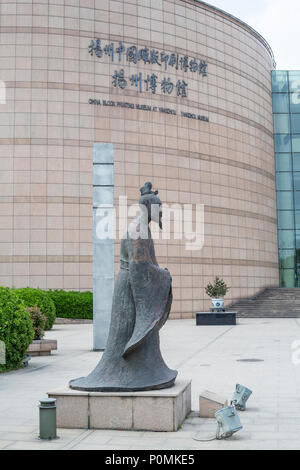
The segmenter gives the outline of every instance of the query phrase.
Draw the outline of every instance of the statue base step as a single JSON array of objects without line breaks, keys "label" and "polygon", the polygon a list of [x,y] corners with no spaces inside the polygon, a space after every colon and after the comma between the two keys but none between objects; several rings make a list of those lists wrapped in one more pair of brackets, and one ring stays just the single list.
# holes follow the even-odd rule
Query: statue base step
[{"label": "statue base step", "polygon": [[154,431],[159,432],[173,432],[178,430],[191,410],[191,381],[183,380],[177,380],[174,386],[168,389],[143,392],[119,392],[115,393],[105,392],[84,392],[68,389],[48,392],[48,397],[57,399],[57,428],[101,429]]}]

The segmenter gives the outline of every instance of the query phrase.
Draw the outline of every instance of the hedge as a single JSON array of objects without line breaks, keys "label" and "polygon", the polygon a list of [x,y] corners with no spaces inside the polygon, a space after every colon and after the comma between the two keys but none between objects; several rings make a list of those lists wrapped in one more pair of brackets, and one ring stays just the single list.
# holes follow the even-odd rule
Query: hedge
[{"label": "hedge", "polygon": [[34,337],[34,331],[31,319],[22,300],[18,296],[12,288],[0,287],[0,340],[5,343],[6,351],[6,365],[0,364],[0,370],[1,372],[13,369],[19,368],[26,355],[26,352]]},{"label": "hedge", "polygon": [[87,291],[83,292],[74,291],[54,290],[47,291],[48,296],[52,299],[55,305],[57,317],[63,318],[84,319],[93,319],[93,296],[92,292]]},{"label": "hedge", "polygon": [[56,311],[54,302],[51,299],[46,292],[40,289],[31,288],[27,287],[27,288],[18,289],[14,289],[14,291],[23,301],[26,307],[34,307],[36,304],[40,309],[42,314],[46,316],[47,320],[46,321],[45,330],[51,330],[56,318]]}]

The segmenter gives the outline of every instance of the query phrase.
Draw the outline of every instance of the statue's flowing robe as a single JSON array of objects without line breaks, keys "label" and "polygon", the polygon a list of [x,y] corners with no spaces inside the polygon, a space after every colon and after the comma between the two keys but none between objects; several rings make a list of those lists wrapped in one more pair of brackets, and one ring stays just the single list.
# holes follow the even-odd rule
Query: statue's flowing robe
[{"label": "statue's flowing robe", "polygon": [[96,391],[136,391],[166,388],[173,385],[178,371],[170,370],[165,363],[160,352],[159,331],[166,321],[170,312],[172,301],[172,294],[171,277],[168,271],[159,267],[156,260],[153,241],[149,229],[147,239],[143,239],[139,236],[135,239],[129,236],[134,227],[134,233],[139,232],[139,222],[136,220],[132,222],[131,229],[121,243],[121,267],[116,281],[113,299],[110,330],[106,349],[99,363],[89,376],[71,381],[70,387],[77,390]]}]

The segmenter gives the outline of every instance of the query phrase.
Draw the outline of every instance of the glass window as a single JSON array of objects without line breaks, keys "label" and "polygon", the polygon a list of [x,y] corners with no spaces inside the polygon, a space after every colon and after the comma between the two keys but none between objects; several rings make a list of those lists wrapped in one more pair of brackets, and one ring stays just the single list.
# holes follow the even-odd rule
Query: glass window
[{"label": "glass window", "polygon": [[296,285],[296,281],[295,270],[293,269],[281,269],[280,272],[280,283],[281,287],[286,288],[294,288]]},{"label": "glass window", "polygon": [[[291,154],[285,154],[281,153],[283,154],[275,154],[276,170],[277,172],[286,171],[292,171],[292,158]],[[300,163],[300,157],[299,159],[299,165]]]},{"label": "glass window", "polygon": [[277,191],[277,206],[278,210],[293,210],[294,208],[294,201],[293,192],[291,191]]},{"label": "glass window", "polygon": [[296,249],[299,250],[300,248],[300,231],[296,231],[295,234],[296,232]]},{"label": "glass window", "polygon": [[279,260],[280,268],[283,269],[290,269],[295,267],[295,250],[279,250]]},{"label": "glass window", "polygon": [[300,113],[300,93],[298,92],[296,93],[291,93],[290,96],[290,112],[293,113]]},{"label": "glass window", "polygon": [[288,94],[280,93],[281,94],[274,93],[273,96],[273,112],[276,113],[289,113],[289,98]]},{"label": "glass window", "polygon": [[300,191],[295,191],[294,196],[295,194],[295,208],[296,210],[300,210]]},{"label": "glass window", "polygon": [[289,134],[276,134],[274,135],[275,145],[275,152],[278,153],[282,153],[280,152],[287,153],[291,151],[291,138]]},{"label": "glass window", "polygon": [[300,273],[298,269],[297,271],[296,286],[294,287],[300,287]]},{"label": "glass window", "polygon": [[296,171],[300,171],[300,154],[296,153],[297,154],[293,154],[293,170]]},{"label": "glass window", "polygon": [[275,152],[277,200],[279,257],[280,265],[280,279],[281,287],[293,288],[300,285],[300,72],[272,71],[272,80],[274,123],[274,138]]},{"label": "glass window", "polygon": [[295,215],[296,229],[299,230],[300,230],[300,213],[299,211],[295,211]]},{"label": "glass window", "polygon": [[293,174],[290,172],[286,172],[288,173],[278,173],[276,176],[276,182],[277,190],[280,191],[292,191],[293,189]]},{"label": "glass window", "polygon": [[272,88],[274,92],[287,92],[288,90],[288,76],[287,71],[273,71],[272,74]]},{"label": "glass window", "polygon": [[283,134],[290,133],[290,115],[288,114],[274,114],[274,132],[276,133]]},{"label": "glass window", "polygon": [[300,134],[300,114],[292,114],[291,117],[291,121],[292,133],[297,134],[297,133]]},{"label": "glass window", "polygon": [[300,72],[298,71],[291,71],[288,73],[289,77],[289,88],[290,92],[292,92],[296,91],[300,92]]},{"label": "glass window", "polygon": [[[279,229],[285,229],[287,230],[294,229],[294,211],[285,211],[279,210],[278,213],[278,225]],[[299,223],[300,221],[300,216],[299,218]]]},{"label": "glass window", "polygon": [[300,172],[295,172],[294,174],[293,172],[294,184],[294,190],[296,191],[300,191]]},{"label": "glass window", "polygon": [[297,135],[293,135],[292,138],[292,151],[295,152],[300,152],[300,136],[299,134]]},{"label": "glass window", "polygon": [[278,232],[278,236],[279,248],[284,249],[294,249],[295,247],[295,232],[292,230],[279,230]]}]

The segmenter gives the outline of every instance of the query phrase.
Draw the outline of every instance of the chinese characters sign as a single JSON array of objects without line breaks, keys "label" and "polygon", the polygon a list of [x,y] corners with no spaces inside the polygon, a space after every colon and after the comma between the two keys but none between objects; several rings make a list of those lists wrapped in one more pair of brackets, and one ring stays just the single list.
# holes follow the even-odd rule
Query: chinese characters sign
[{"label": "chinese characters sign", "polygon": [[148,75],[143,80],[143,74],[141,73],[131,75],[127,81],[125,78],[125,73],[123,68],[120,72],[115,71],[112,82],[114,87],[118,87],[122,89],[127,88],[127,85],[135,86],[140,93],[144,91],[148,92],[152,92],[152,94],[156,94],[157,88],[160,84],[161,90],[165,95],[166,93],[171,94],[175,88],[178,96],[187,97],[187,84],[183,79],[182,81],[178,80],[176,84],[171,82],[170,78],[166,79],[165,77],[160,83],[158,80],[158,76],[154,74]]},{"label": "chinese characters sign", "polygon": [[[122,42],[103,45],[100,38],[90,41],[89,50],[90,55],[96,57],[100,60],[106,55],[114,62],[120,63],[124,58],[129,65],[131,63],[136,64],[141,63],[159,66],[165,73],[171,68],[185,72],[189,71],[203,77],[207,77],[207,70],[208,64],[204,61],[174,53],[169,54],[165,52],[147,48],[148,47],[140,48],[136,46],[125,47]],[[134,87],[141,93],[145,91],[155,95],[159,86],[162,93],[171,95],[174,91],[178,97],[187,97],[188,85],[184,79],[172,82],[171,78],[165,76],[160,82],[157,74],[153,73],[143,75],[143,73],[132,74],[126,78],[124,68],[115,71],[112,77],[112,84],[115,88],[124,89]]]}]

